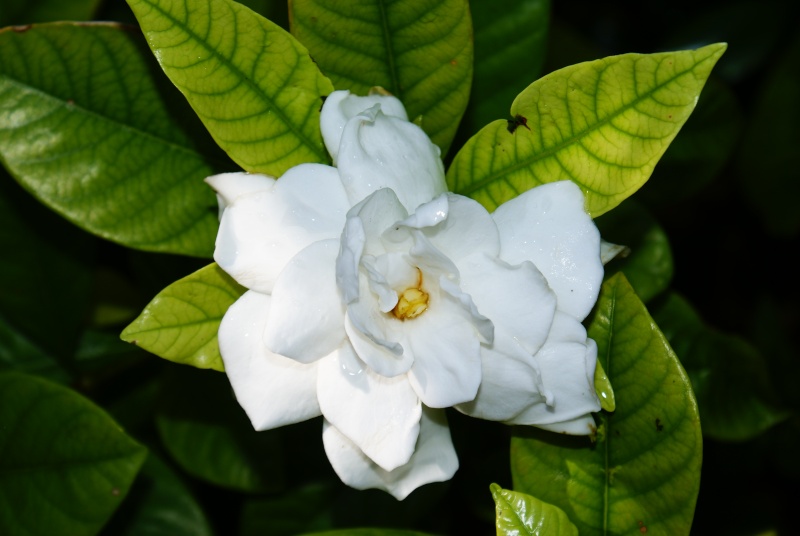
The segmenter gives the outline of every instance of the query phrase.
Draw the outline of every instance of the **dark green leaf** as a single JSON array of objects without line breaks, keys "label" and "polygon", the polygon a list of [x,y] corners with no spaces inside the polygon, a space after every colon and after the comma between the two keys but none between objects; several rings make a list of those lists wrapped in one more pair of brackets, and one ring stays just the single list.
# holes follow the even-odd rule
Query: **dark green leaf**
[{"label": "dark green leaf", "polygon": [[522,535],[551,536],[577,536],[579,531],[562,510],[554,506],[543,502],[530,495],[503,489],[496,484],[492,484],[490,488],[496,505],[496,527],[498,536],[518,536]]},{"label": "dark green leaf", "polygon": [[777,409],[774,394],[767,375],[766,365],[762,357],[754,347],[739,337],[722,333],[708,328],[686,300],[675,294],[671,294],[654,315],[681,360],[691,379],[696,393],[703,425],[703,433],[708,437],[722,440],[739,441],[751,439],[787,417],[786,413]]},{"label": "dark green leaf", "polygon": [[228,308],[246,291],[216,265],[212,264],[172,284],[156,296],[147,306],[138,318],[121,333],[122,339],[168,360],[201,368],[210,368],[220,371],[224,370],[217,341],[217,334],[220,322]]},{"label": "dark green leaf", "polygon": [[695,50],[644,55],[630,54],[610,57],[565,68],[550,74],[533,83],[518,96],[511,105],[510,120],[495,120],[472,137],[458,153],[448,171],[447,178],[451,190],[474,198],[490,210],[536,185],[562,180],[572,180],[580,186],[586,195],[587,211],[595,217],[609,211],[641,187],[649,177],[656,163],[691,113],[711,69],[725,50],[726,44],[714,44]]},{"label": "dark green leaf", "polygon": [[550,8],[550,0],[496,0],[491,2],[475,1],[470,4],[474,28],[475,66],[469,105],[463,121],[463,128],[471,135],[493,120],[506,118],[509,107],[517,95],[539,76],[545,55]]},{"label": "dark green leaf", "polygon": [[201,508],[172,469],[152,452],[150,452],[138,478],[131,490],[129,497],[102,532],[100,536],[212,536],[212,530]]},{"label": "dark green leaf", "polygon": [[327,531],[323,532],[305,533],[301,536],[431,536],[430,534],[414,531],[390,529],[370,528],[361,528],[359,529],[350,529]]},{"label": "dark green leaf", "polygon": [[227,488],[253,492],[277,491],[283,487],[284,479],[283,447],[280,430],[256,432],[235,399],[226,377],[222,374],[183,367],[170,371],[162,388],[162,396],[156,415],[156,423],[163,443],[168,451],[184,470],[197,477]]},{"label": "dark green leaf", "polygon": [[59,365],[58,361],[36,346],[6,322],[4,318],[0,315],[0,371],[10,370],[38,375],[60,383],[66,383],[70,378],[70,374]]},{"label": "dark green leaf", "polygon": [[71,390],[35,377],[12,373],[0,374],[0,449],[4,455],[0,458],[0,533],[17,536],[61,535],[92,536],[97,533],[128,493],[129,488],[146,455],[146,450],[124,433],[105,412]]},{"label": "dark green leaf", "polygon": [[596,441],[517,427],[512,442],[512,472],[515,490],[530,494],[563,510],[577,527],[581,535],[652,533],[656,534],[685,535],[689,533],[699,486],[699,473],[702,455],[702,441],[698,411],[689,380],[671,348],[622,274],[618,274],[604,283],[587,332],[598,343],[598,355],[614,387],[616,398],[616,412],[600,414]]},{"label": "dark green leaf", "polygon": [[139,34],[111,23],[81,24],[59,23],[37,26],[22,32],[10,30],[0,31],[0,158],[18,181],[41,201],[77,225],[100,236],[135,248],[210,257],[217,225],[215,196],[202,180],[217,171],[235,168],[213,146],[174,88],[168,87]]},{"label": "dark green leaf", "polygon": [[251,499],[244,504],[239,524],[241,528],[238,536],[293,536],[311,530],[324,530],[332,527],[332,503],[334,498],[333,489],[329,486],[314,484],[286,493],[274,498],[265,498]]},{"label": "dark green leaf", "polygon": [[4,26],[67,20],[89,20],[100,3],[100,0],[3,0],[3,4],[0,10],[0,27]]},{"label": "dark green leaf", "polygon": [[674,269],[672,253],[666,234],[648,211],[632,199],[625,202],[610,213],[605,214],[597,219],[596,223],[604,240],[631,248],[626,257],[617,257],[606,266],[606,278],[619,271],[623,272],[641,300],[647,302],[660,293],[667,289],[672,278]]},{"label": "dark green leaf", "polygon": [[306,45],[314,59],[338,89],[346,89],[363,96],[374,86],[382,87],[398,97],[404,104],[411,120],[422,119],[420,124],[445,155],[467,105],[473,68],[472,24],[467,0],[410,0],[402,2],[387,2],[383,0],[371,0],[354,3],[344,3],[331,0],[294,0],[290,3],[292,33]]},{"label": "dark green leaf", "polygon": [[210,0],[192,4],[165,0],[128,0],[162,69],[184,95],[219,145],[246,171],[264,173],[277,177],[291,167],[306,162],[329,162],[329,157],[323,145],[319,124],[321,98],[334,90],[330,81],[321,74],[304,47],[286,31],[244,6],[230,0]]}]

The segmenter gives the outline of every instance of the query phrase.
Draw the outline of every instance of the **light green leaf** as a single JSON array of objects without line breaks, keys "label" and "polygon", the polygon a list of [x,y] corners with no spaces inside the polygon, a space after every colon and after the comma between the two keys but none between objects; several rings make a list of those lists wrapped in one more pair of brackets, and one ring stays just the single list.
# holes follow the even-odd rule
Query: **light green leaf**
[{"label": "light green leaf", "polygon": [[510,114],[516,121],[499,120],[492,122],[470,139],[456,156],[446,175],[451,191],[472,197],[491,210],[517,195],[537,185],[562,180],[571,180],[578,184],[587,196],[587,209],[593,218],[609,211],[642,186],[649,177],[655,165],[692,111],[702,88],[714,65],[726,48],[726,44],[714,44],[696,50],[645,55],[628,54],[575,65],[552,73],[533,83],[513,101]]},{"label": "light green leaf", "polygon": [[469,105],[463,120],[463,128],[471,135],[493,120],[506,116],[509,103],[540,74],[545,55],[550,11],[550,0],[494,0],[490,2],[482,1],[473,1],[470,6],[474,28],[475,52],[474,73]]},{"label": "light green leaf", "polygon": [[129,500],[125,502],[102,532],[100,536],[212,536],[213,532],[200,506],[194,499],[185,485],[168,465],[151,451],[148,455],[140,474],[130,492]]},{"label": "light green leaf", "polygon": [[379,0],[344,3],[331,0],[294,0],[289,3],[292,33],[305,44],[320,67],[331,79],[337,89],[346,89],[363,96],[374,86],[381,86],[399,98],[404,104],[411,120],[422,119],[420,124],[436,145],[446,154],[467,104],[473,68],[472,24],[467,0],[410,0],[396,3]]},{"label": "light green leaf", "polygon": [[13,373],[0,374],[0,449],[4,455],[0,459],[0,533],[18,536],[58,535],[94,536],[123,500],[146,455],[146,450],[123,432],[108,415],[92,403],[69,389],[36,377]]},{"label": "light green leaf", "polygon": [[282,488],[285,480],[283,454],[282,430],[256,432],[235,399],[227,378],[220,374],[183,367],[171,370],[163,382],[161,399],[156,412],[156,422],[162,442],[172,457],[189,474],[217,485],[236,490],[252,492],[275,492]]},{"label": "light green leaf", "polygon": [[330,162],[323,144],[319,124],[319,114],[322,98],[333,90],[330,81],[321,74],[304,47],[286,31],[244,6],[230,0],[212,0],[189,3],[166,0],[128,0],[149,44],[165,73],[184,95],[219,145],[243,170],[279,176],[289,168],[304,162]]},{"label": "light green leaf", "polygon": [[555,506],[543,502],[530,495],[503,489],[496,484],[492,484],[490,488],[496,505],[496,520],[497,536],[518,536],[526,534],[540,536],[578,536],[578,530],[563,511]]},{"label": "light green leaf", "polygon": [[689,380],[671,348],[622,274],[618,274],[604,283],[588,329],[589,335],[598,343],[598,356],[614,387],[617,410],[613,413],[600,412],[596,442],[517,426],[512,441],[512,473],[515,489],[563,509],[582,536],[647,532],[652,534],[689,535],[699,486],[702,441],[698,411]]},{"label": "light green leaf", "polygon": [[137,319],[132,322],[121,334],[122,339],[168,360],[201,368],[209,368],[220,371],[224,370],[217,342],[217,332],[222,318],[230,305],[244,293],[245,289],[239,285],[214,263],[166,287],[148,304]]},{"label": "light green leaf", "polygon": [[741,441],[752,439],[787,417],[787,413],[778,409],[764,359],[751,344],[737,336],[721,333],[706,326],[698,314],[684,298],[672,292],[654,315],[669,341],[675,349],[692,381],[697,398],[705,436],[720,440]]},{"label": "light green leaf", "polygon": [[603,368],[602,363],[598,361],[595,371],[594,380],[594,385],[595,391],[600,401],[602,409],[608,412],[613,412],[616,408],[616,399],[614,393],[613,388],[609,379]]},{"label": "light green leaf", "polygon": [[630,251],[627,256],[615,258],[606,267],[606,278],[618,272],[623,272],[641,300],[647,302],[667,289],[672,279],[674,268],[672,252],[667,235],[650,213],[633,199],[629,199],[611,213],[604,214],[595,221],[603,239],[628,247]]},{"label": "light green leaf", "polygon": [[233,164],[222,159],[210,164],[210,158],[225,158],[203,133],[179,96],[158,73],[143,41],[134,33],[114,24],[58,23],[33,27],[23,32],[0,31],[0,158],[19,182],[45,204],[79,226],[102,237],[135,248],[210,257],[217,225],[214,194],[203,182],[203,178]]}]

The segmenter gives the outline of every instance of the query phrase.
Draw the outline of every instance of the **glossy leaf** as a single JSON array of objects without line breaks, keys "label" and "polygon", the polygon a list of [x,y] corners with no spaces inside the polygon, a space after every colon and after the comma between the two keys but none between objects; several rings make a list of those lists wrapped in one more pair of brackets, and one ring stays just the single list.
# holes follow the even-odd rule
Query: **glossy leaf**
[{"label": "glossy leaf", "polygon": [[294,0],[289,4],[292,33],[307,46],[314,59],[338,89],[346,89],[363,96],[374,86],[381,86],[402,100],[411,120],[421,119],[420,124],[434,142],[446,154],[468,102],[473,65],[472,26],[468,2],[464,0],[413,0],[401,2],[386,2],[382,0],[343,3],[332,0]]},{"label": "glossy leaf", "polygon": [[625,202],[612,212],[603,215],[595,221],[603,238],[613,243],[626,246],[631,250],[626,255],[615,258],[606,267],[606,278],[618,272],[623,272],[641,300],[647,302],[667,289],[672,279],[674,268],[672,253],[668,238],[659,224],[645,208],[632,199]]},{"label": "glossy leaf", "polygon": [[256,432],[235,399],[225,375],[182,367],[168,372],[162,387],[162,395],[156,411],[156,422],[162,442],[171,456],[189,474],[225,488],[251,492],[273,492],[281,489],[285,481],[281,430]]},{"label": "glossy leaf", "polygon": [[495,0],[490,2],[472,2],[470,6],[474,28],[475,68],[469,105],[463,120],[462,128],[472,135],[493,120],[507,118],[509,103],[534,80],[539,76],[545,56],[550,14],[550,0]]},{"label": "glossy leaf", "polygon": [[169,466],[152,452],[150,452],[138,478],[130,492],[129,500],[125,502],[112,520],[104,529],[100,536],[212,536],[213,532],[200,506],[194,499],[186,486]]},{"label": "glossy leaf", "polygon": [[68,534],[72,536],[91,536],[97,533],[128,493],[129,488],[146,455],[146,450],[123,432],[105,412],[72,390],[36,377],[13,373],[0,374],[0,449],[4,455],[0,459],[0,533],[18,536],[30,536],[48,534]]},{"label": "glossy leaf", "polygon": [[492,484],[490,488],[496,505],[496,527],[498,536],[519,536],[523,535],[550,536],[577,536],[579,531],[562,510],[554,506],[543,502],[530,495],[503,489],[496,484]]},{"label": "glossy leaf", "polygon": [[0,371],[16,371],[41,376],[60,383],[65,383],[70,380],[70,375],[59,363],[56,359],[49,355],[12,327],[4,318],[0,315]]},{"label": "glossy leaf", "polygon": [[753,346],[739,337],[718,332],[706,326],[698,314],[685,299],[676,294],[670,294],[654,316],[678,354],[692,381],[699,405],[704,435],[718,440],[743,441],[755,437],[787,417],[787,413],[778,409],[764,359]]},{"label": "glossy leaf", "polygon": [[121,334],[122,339],[168,360],[201,368],[209,368],[220,371],[224,370],[217,341],[217,334],[220,322],[228,308],[246,291],[216,265],[212,264],[174,283],[155,296],[138,317]]},{"label": "glossy leaf", "polygon": [[333,90],[330,81],[321,74],[303,45],[278,26],[244,6],[230,0],[211,0],[204,2],[186,3],[167,0],[128,0],[149,44],[165,73],[184,95],[221,148],[246,171],[278,176],[291,167],[304,162],[328,162],[329,158],[323,144],[319,126],[319,113],[323,98]]},{"label": "glossy leaf", "polygon": [[181,98],[159,73],[143,41],[137,34],[111,23],[38,25],[24,31],[0,30],[0,158],[19,182],[45,204],[79,226],[102,237],[135,248],[210,257],[217,225],[214,194],[202,181],[207,175],[235,168],[215,149]]},{"label": "glossy leaf", "polygon": [[699,486],[702,444],[699,416],[689,380],[671,348],[622,274],[618,274],[604,283],[588,329],[589,335],[598,343],[598,356],[614,387],[617,405],[614,413],[600,412],[596,441],[592,444],[588,439],[517,427],[512,440],[512,472],[515,490],[532,495],[565,511],[581,535],[641,533],[680,535],[689,533]]},{"label": "glossy leaf", "polygon": [[656,163],[691,113],[702,88],[714,65],[727,47],[723,44],[714,44],[696,50],[645,55],[628,54],[575,65],[552,73],[531,84],[512,102],[510,114],[514,121],[499,120],[492,122],[470,139],[456,156],[446,176],[451,190],[478,200],[489,210],[536,185],[562,180],[571,180],[577,183],[587,196],[587,210],[595,217],[609,211],[641,187],[649,177]]}]

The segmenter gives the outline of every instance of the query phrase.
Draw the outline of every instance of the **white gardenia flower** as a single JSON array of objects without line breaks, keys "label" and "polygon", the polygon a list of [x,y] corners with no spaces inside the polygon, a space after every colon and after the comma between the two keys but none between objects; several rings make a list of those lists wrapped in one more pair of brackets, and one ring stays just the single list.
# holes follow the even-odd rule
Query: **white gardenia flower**
[{"label": "white gardenia flower", "polygon": [[401,500],[422,484],[450,479],[458,466],[443,408],[452,407],[476,417],[574,434],[589,434],[595,425],[591,413],[601,409],[593,385],[597,349],[581,324],[596,301],[603,274],[598,230],[584,209],[584,196],[573,182],[558,182],[537,187],[506,203],[490,214],[474,200],[447,192],[439,149],[408,118],[399,100],[389,96],[358,97],[341,90],[329,95],[320,114],[323,139],[336,167],[307,163],[288,170],[279,180],[256,174],[228,173],[206,179],[218,193],[222,214],[214,258],[220,266],[248,290],[227,312],[218,331],[221,354],[235,394],[258,431],[323,416],[323,444],[333,468],[345,483],[356,488],[382,488]]}]

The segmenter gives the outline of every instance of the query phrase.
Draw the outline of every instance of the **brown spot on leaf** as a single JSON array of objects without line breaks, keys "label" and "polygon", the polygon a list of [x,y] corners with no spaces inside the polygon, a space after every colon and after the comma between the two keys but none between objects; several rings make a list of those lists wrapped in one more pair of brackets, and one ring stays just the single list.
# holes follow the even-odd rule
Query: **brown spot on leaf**
[{"label": "brown spot on leaf", "polygon": [[663,430],[664,427],[660,418],[656,418],[655,421],[655,425],[658,432],[664,431]]},{"label": "brown spot on leaf", "polygon": [[509,132],[513,134],[519,126],[522,126],[529,130],[530,130],[527,124],[527,118],[518,114],[512,119],[507,120],[508,124],[507,128]]}]

